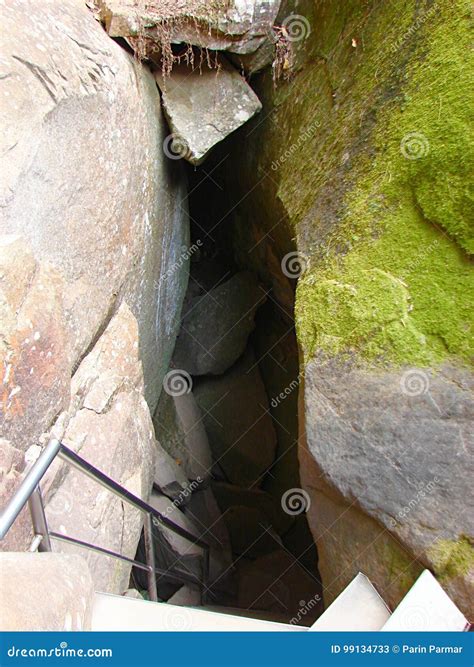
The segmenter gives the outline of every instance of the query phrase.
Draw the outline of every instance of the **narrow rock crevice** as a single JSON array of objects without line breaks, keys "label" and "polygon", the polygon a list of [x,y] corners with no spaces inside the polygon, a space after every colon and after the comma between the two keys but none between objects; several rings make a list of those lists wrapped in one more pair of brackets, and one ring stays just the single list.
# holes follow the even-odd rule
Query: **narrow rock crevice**
[{"label": "narrow rock crevice", "polygon": [[[272,257],[273,266],[264,266],[258,276],[251,262],[246,263],[239,248],[235,225],[227,213],[238,208],[238,200],[230,202],[225,190],[225,175],[237,146],[226,143],[201,167],[187,166],[188,196],[191,224],[191,247],[198,249],[191,255],[189,284],[182,311],[181,324],[169,375],[182,383],[165,385],[154,419],[157,440],[182,472],[180,482],[183,490],[195,479],[198,483],[184,503],[161,484],[155,487],[151,503],[169,512],[171,508],[174,519],[211,544],[211,567],[207,605],[238,609],[240,614],[310,625],[322,611],[322,590],[317,564],[317,552],[306,520],[307,496],[301,488],[298,461],[298,397],[300,385],[299,362],[293,315],[293,288],[289,279],[285,290],[274,289],[282,275],[270,277],[283,258]],[[196,604],[197,590],[176,584],[159,586],[160,598],[174,604]],[[183,553],[174,544],[174,560],[188,563],[189,544],[182,545]],[[169,543],[172,537],[162,531]],[[161,566],[170,563],[165,556]],[[143,543],[138,553],[143,557]]]}]

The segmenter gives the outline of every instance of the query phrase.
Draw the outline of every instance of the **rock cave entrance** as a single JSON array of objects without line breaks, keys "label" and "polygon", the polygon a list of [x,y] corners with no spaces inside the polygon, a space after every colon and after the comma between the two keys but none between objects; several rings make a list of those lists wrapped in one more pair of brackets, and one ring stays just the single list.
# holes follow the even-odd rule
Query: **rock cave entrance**
[{"label": "rock cave entrance", "polygon": [[[299,365],[292,304],[279,301],[266,271],[258,272],[238,249],[238,227],[244,221],[233,216],[243,195],[226,187],[227,172],[238,146],[238,132],[234,141],[224,143],[202,167],[187,165],[188,187],[187,202],[191,222],[189,247],[182,250],[190,260],[189,284],[182,311],[182,323],[168,377],[154,419],[156,435],[177,471],[155,487],[152,503],[176,522],[211,544],[211,571],[207,605],[239,609],[241,614],[305,625],[311,624],[322,611],[322,589],[317,566],[317,553],[305,515],[305,498],[300,484],[298,461],[298,417]],[[170,582],[158,584],[160,600],[191,606],[201,604],[199,591],[187,585]],[[161,554],[165,566],[173,559],[198,572],[195,553],[160,527],[170,544],[169,554]]]}]

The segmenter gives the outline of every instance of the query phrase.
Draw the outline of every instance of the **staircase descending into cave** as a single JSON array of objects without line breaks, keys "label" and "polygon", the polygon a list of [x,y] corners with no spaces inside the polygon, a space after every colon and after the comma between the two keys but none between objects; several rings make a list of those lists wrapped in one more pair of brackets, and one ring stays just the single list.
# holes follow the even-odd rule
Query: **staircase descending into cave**
[{"label": "staircase descending into cave", "polygon": [[[0,516],[0,539],[4,538],[23,508],[28,502],[35,535],[30,551],[51,551],[51,539],[66,541],[80,548],[91,549],[106,556],[118,558],[147,571],[150,601],[95,591],[92,606],[91,630],[99,631],[317,631],[461,631],[469,629],[470,624],[427,569],[423,572],[393,613],[366,576],[360,572],[310,628],[299,624],[305,617],[302,609],[301,618],[293,619],[290,624],[256,618],[253,611],[209,606],[208,598],[212,597],[212,583],[209,579],[209,552],[208,545],[175,524],[145,502],[108,477],[57,440],[51,440],[35,461],[31,463],[22,482]],[[146,564],[131,560],[121,555],[87,543],[49,531],[44,510],[40,487],[41,480],[57,456],[96,480],[110,491],[146,514],[145,525]],[[201,575],[181,570],[156,568],[152,530],[153,521],[162,522],[171,530],[203,548]],[[201,588],[203,607],[184,607],[157,601],[156,577],[169,577]]]}]

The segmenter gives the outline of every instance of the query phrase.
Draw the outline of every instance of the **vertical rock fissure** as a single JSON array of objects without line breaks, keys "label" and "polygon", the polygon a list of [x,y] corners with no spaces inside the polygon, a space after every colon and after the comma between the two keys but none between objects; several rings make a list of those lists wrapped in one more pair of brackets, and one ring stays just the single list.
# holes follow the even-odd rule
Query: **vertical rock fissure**
[{"label": "vertical rock fissure", "polygon": [[[218,151],[204,167],[188,167],[188,201],[191,223],[189,286],[182,312],[182,321],[169,375],[154,418],[157,439],[181,472],[180,487],[157,485],[151,500],[160,511],[171,511],[173,519],[202,537],[211,544],[211,562],[209,604],[239,609],[239,613],[303,625],[310,624],[322,611],[322,591],[317,565],[317,552],[306,521],[307,495],[301,488],[298,463],[298,396],[300,388],[299,364],[293,314],[293,296],[282,301],[265,274],[270,268],[258,271],[239,253],[237,225],[247,222],[231,218],[239,202],[227,199],[224,183],[235,146],[222,154]],[[190,586],[159,586],[159,597],[173,604],[199,605],[199,594]],[[176,560],[195,572],[198,566],[190,558],[189,546],[174,543],[170,546]],[[194,484],[193,490],[184,497],[189,484]]]}]

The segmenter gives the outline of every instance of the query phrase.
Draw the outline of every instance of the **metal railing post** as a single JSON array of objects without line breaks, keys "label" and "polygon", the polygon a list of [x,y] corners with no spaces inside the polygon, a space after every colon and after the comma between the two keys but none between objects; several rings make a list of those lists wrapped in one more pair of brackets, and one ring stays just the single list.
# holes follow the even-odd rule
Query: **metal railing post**
[{"label": "metal railing post", "polygon": [[32,493],[28,501],[29,508],[34,532],[37,535],[41,535],[42,539],[38,547],[38,552],[51,552],[52,548],[49,533],[40,486],[38,485]]},{"label": "metal railing post", "polygon": [[0,539],[3,539],[13,524],[20,512],[26,504],[32,493],[48,469],[51,463],[59,452],[61,445],[59,441],[55,440],[51,440],[41,454],[35,463],[26,475],[10,501],[0,514]]},{"label": "metal railing post", "polygon": [[144,536],[146,559],[149,570],[148,571],[148,589],[150,600],[156,602],[158,601],[155,565],[155,555],[153,539],[153,527],[152,518],[150,514],[146,512],[144,524]]}]

